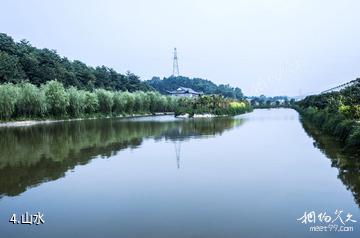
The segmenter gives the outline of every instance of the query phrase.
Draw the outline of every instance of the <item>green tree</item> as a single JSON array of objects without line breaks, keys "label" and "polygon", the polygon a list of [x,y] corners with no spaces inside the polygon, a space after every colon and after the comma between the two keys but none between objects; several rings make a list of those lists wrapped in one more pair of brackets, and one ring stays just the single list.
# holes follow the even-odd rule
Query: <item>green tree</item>
[{"label": "green tree", "polygon": [[17,56],[11,55],[5,52],[0,51],[0,83],[5,83],[7,82],[16,83],[26,78],[25,74],[20,65]]},{"label": "green tree", "polygon": [[134,110],[136,113],[140,113],[144,112],[143,105],[143,95],[139,92],[135,92],[133,93],[134,97]]},{"label": "green tree", "polygon": [[61,83],[55,80],[54,80],[47,82],[42,88],[44,91],[46,98],[47,103],[49,107],[49,110],[48,110],[51,115],[58,116],[62,116],[66,115],[66,110],[69,105],[69,96],[64,87]]},{"label": "green tree", "polygon": [[100,88],[112,90],[127,90],[132,92],[139,90],[150,90],[149,86],[140,80],[138,76],[130,73],[126,75],[119,73],[112,69],[105,66],[93,68],[81,62],[76,60],[72,62],[65,57],[61,57],[55,50],[46,49],[39,49],[32,46],[27,40],[22,40],[18,43],[14,42],[12,38],[6,34],[0,33],[0,83],[12,82],[16,83],[24,79],[26,79],[33,84],[39,86],[51,80],[56,79],[66,87],[74,86],[80,89],[93,90],[96,88]]},{"label": "green tree", "polygon": [[75,87],[71,87],[67,89],[67,92],[69,96],[69,101],[68,112],[70,116],[74,117],[78,117],[84,113],[85,112],[85,108],[86,92],[82,90],[77,90]]},{"label": "green tree", "polygon": [[187,87],[199,92],[203,92],[205,94],[218,94],[230,98],[243,99],[244,96],[240,88],[236,87],[235,88],[228,85],[217,85],[210,81],[205,79],[197,78],[190,78],[181,76],[175,77],[171,76],[171,77],[161,79],[158,77],[154,77],[150,80],[146,81],[148,85],[163,94],[167,94],[167,92],[175,90],[180,87]]},{"label": "green tree", "polygon": [[111,114],[112,109],[113,105],[113,93],[110,91],[109,91],[102,89],[97,89],[95,92],[98,98],[99,106],[99,111],[105,114]]},{"label": "green tree", "polygon": [[134,95],[128,92],[124,92],[123,94],[123,98],[125,107],[125,113],[129,114],[133,114],[134,112],[134,108],[135,102]]},{"label": "green tree", "polygon": [[39,89],[39,88],[34,85],[27,82],[25,83],[21,83],[19,86],[19,93],[18,100],[16,104],[17,112],[18,116],[33,117],[40,117],[44,116],[47,112],[47,107],[48,109],[46,98],[44,91]]},{"label": "green tree", "polygon": [[126,101],[122,92],[115,92],[113,98],[113,112],[117,115],[123,114],[125,113]]},{"label": "green tree", "polygon": [[91,92],[85,92],[85,112],[89,114],[96,113],[99,107],[99,103],[98,98],[96,94]]},{"label": "green tree", "polygon": [[15,54],[17,53],[17,49],[16,44],[12,38],[4,33],[0,33],[0,51],[2,51],[11,54]]},{"label": "green tree", "polygon": [[19,91],[17,87],[11,84],[3,84],[5,85],[0,85],[0,119],[9,119],[14,114],[15,110],[15,106],[18,99]]}]

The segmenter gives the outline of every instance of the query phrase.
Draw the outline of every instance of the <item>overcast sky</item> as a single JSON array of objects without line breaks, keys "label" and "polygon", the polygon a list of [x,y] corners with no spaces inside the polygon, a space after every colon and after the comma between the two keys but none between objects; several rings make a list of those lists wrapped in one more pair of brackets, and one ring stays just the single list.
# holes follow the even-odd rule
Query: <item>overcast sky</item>
[{"label": "overcast sky", "polygon": [[296,95],[317,92],[360,77],[360,2],[356,0],[298,0],[223,0],[219,1],[203,0],[97,0],[66,0],[60,1],[38,0],[0,0],[0,31],[9,34],[17,41],[26,38],[35,47],[56,49],[59,54],[72,60],[77,59],[91,66],[106,65],[122,73],[130,70],[145,80],[155,76],[169,76],[172,72],[172,60],[173,46],[178,48],[180,75],[205,78],[217,83],[227,83],[241,88],[246,95]]}]

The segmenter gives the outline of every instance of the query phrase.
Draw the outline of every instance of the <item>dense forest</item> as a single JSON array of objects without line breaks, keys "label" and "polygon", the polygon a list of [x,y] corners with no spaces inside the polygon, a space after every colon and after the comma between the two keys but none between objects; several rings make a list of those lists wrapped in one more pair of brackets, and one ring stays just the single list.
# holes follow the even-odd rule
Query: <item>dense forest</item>
[{"label": "dense forest", "polygon": [[175,77],[173,76],[166,78],[161,79],[158,77],[154,77],[150,80],[146,81],[147,84],[153,88],[164,94],[168,91],[176,90],[179,86],[190,88],[196,91],[201,92],[205,94],[216,94],[221,95],[227,98],[243,99],[243,94],[240,88],[236,87],[234,88],[228,85],[222,85],[224,84],[217,85],[212,82],[211,81],[199,78],[190,78],[182,76]]},{"label": "dense forest", "polygon": [[56,80],[62,83],[65,87],[74,86],[79,89],[93,90],[95,88],[101,88],[111,90],[119,90],[132,92],[140,90],[145,91],[150,90],[146,84],[139,80],[139,77],[131,73],[123,74],[118,73],[113,69],[103,66],[94,68],[88,66],[79,60],[71,61],[65,57],[61,57],[55,50],[41,49],[34,47],[27,41],[23,40],[16,42],[9,36],[0,32],[0,83],[17,83],[26,80],[33,84],[38,86],[52,80]]},{"label": "dense forest", "polygon": [[309,121],[316,125],[321,130],[334,136],[344,143],[347,148],[353,147],[354,148],[359,148],[360,144],[360,79],[357,79],[353,85],[338,91],[309,96],[298,103],[300,113],[302,114],[304,119]]}]

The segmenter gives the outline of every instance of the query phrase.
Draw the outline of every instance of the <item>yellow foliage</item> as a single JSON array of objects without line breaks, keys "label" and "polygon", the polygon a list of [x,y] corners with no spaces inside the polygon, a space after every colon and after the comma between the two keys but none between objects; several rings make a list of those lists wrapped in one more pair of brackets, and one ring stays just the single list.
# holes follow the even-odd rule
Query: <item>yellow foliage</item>
[{"label": "yellow foliage", "polygon": [[344,115],[346,116],[350,116],[351,114],[351,107],[349,106],[344,105],[340,105],[339,108],[339,112]]},{"label": "yellow foliage", "polygon": [[247,105],[243,102],[239,102],[233,101],[234,102],[230,102],[229,105],[230,107],[235,109],[240,108],[245,108],[246,106]]}]

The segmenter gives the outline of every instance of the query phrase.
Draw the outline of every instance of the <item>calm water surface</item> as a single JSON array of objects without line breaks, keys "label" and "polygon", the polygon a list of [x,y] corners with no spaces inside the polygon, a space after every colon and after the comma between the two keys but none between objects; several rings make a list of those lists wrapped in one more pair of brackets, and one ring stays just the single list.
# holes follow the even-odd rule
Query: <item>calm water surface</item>
[{"label": "calm water surface", "polygon": [[[22,128],[0,128],[0,237],[138,237],[142,238],[213,237],[360,237],[360,178],[359,174],[360,156],[355,153],[343,153],[336,142],[319,134],[314,128],[302,123],[296,111],[288,109],[259,110],[233,118],[182,120],[171,116],[130,119],[111,119],[68,122]],[[337,208],[343,210],[343,219],[349,211],[358,223],[346,223],[354,228],[354,232],[308,232],[309,226],[296,221],[307,211],[324,212],[332,216]],[[12,214],[33,213],[44,212],[45,225],[14,225],[8,222]]]}]

